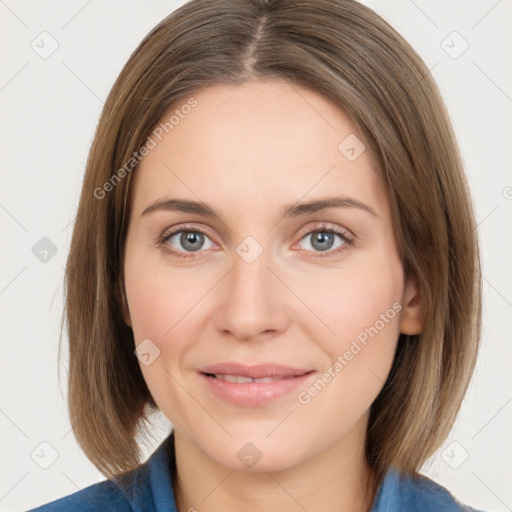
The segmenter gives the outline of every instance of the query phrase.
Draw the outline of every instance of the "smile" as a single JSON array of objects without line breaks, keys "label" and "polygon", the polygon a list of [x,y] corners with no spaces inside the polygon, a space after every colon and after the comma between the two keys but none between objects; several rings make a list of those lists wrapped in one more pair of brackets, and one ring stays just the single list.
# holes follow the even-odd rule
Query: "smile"
[{"label": "smile", "polygon": [[308,381],[315,378],[317,371],[310,371],[299,375],[276,376],[272,377],[268,376],[264,377],[250,377],[243,375],[199,372],[199,375],[205,385],[207,390],[215,400],[219,399],[232,405],[243,407],[249,407],[254,408],[263,406],[279,399],[283,399]]}]

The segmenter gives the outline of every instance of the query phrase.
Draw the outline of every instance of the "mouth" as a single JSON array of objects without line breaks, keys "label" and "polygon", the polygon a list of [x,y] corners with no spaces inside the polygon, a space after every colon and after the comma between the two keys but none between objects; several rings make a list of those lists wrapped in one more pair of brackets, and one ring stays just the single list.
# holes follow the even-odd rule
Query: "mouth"
[{"label": "mouth", "polygon": [[252,382],[256,382],[267,383],[285,379],[293,379],[302,375],[290,375],[282,377],[268,377],[254,378],[243,375],[218,374],[206,373],[202,373],[208,377],[209,377],[234,383],[239,383],[239,384]]},{"label": "mouth", "polygon": [[313,370],[295,368],[279,365],[267,364],[252,366],[248,366],[232,363],[226,363],[202,369],[199,373],[209,392],[217,398],[234,405],[248,407],[257,407],[262,406],[287,395],[300,386],[305,384],[317,372]]},{"label": "mouth", "polygon": [[300,376],[311,371],[311,368],[303,367],[302,368],[273,363],[263,363],[251,365],[235,362],[223,362],[199,369],[199,371],[209,376],[217,378],[226,378],[234,383],[233,378],[262,379],[269,378],[275,380]]}]

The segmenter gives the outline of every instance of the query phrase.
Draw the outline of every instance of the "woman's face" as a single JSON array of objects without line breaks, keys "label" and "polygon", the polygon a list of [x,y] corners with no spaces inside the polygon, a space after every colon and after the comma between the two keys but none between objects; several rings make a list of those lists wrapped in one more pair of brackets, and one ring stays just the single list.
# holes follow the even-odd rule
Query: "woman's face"
[{"label": "woman's face", "polygon": [[[278,81],[209,87],[182,102],[194,107],[176,107],[161,119],[164,123],[175,113],[172,123],[152,137],[157,146],[150,149],[137,170],[125,255],[125,282],[128,305],[125,321],[132,326],[141,369],[156,404],[180,433],[211,459],[233,469],[278,470],[293,466],[364,433],[370,406],[383,386],[390,369],[400,331],[410,333],[419,331],[417,299],[413,285],[405,286],[386,190],[380,186],[369,155],[351,122],[335,105],[316,93]],[[267,382],[238,382],[225,374],[266,378]],[[328,198],[338,202],[327,209],[315,204]]]}]

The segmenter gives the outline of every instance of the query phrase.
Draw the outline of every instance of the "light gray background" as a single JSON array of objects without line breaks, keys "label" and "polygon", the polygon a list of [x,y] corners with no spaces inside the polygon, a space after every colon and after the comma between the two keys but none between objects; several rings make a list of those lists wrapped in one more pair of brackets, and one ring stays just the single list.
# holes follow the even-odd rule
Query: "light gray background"
[{"label": "light gray background", "polygon": [[[66,407],[65,368],[61,385],[57,379],[57,351],[62,303],[62,279],[88,148],[106,95],[131,52],[153,26],[182,3],[161,0],[124,2],[95,0],[31,2],[0,0],[0,107],[1,173],[0,204],[1,237],[0,268],[1,341],[2,345],[0,415],[1,439],[0,510],[20,511],[66,495],[103,479],[80,451],[71,432]],[[458,135],[476,207],[482,250],[485,303],[483,345],[476,373],[457,423],[445,445],[424,468],[424,472],[449,489],[459,499],[481,509],[499,511],[512,510],[511,436],[512,410],[510,319],[512,314],[511,243],[512,180],[511,169],[512,80],[511,61],[512,0],[446,1],[409,0],[365,1],[388,21],[420,52],[441,89]],[[166,418],[155,416],[155,439],[145,448],[148,456],[170,430]],[[44,236],[51,240],[58,252],[37,257],[32,249]],[[48,56],[53,44],[59,47]]]}]

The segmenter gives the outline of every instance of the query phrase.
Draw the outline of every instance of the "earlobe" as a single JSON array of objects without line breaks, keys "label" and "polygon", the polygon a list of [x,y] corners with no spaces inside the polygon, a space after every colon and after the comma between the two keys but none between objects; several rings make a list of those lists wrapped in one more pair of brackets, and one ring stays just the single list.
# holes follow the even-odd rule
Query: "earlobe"
[{"label": "earlobe", "polygon": [[405,287],[402,304],[403,306],[400,321],[400,333],[408,335],[413,335],[421,333],[423,326],[423,322],[420,304],[420,296],[417,284],[414,279],[409,279]]}]

